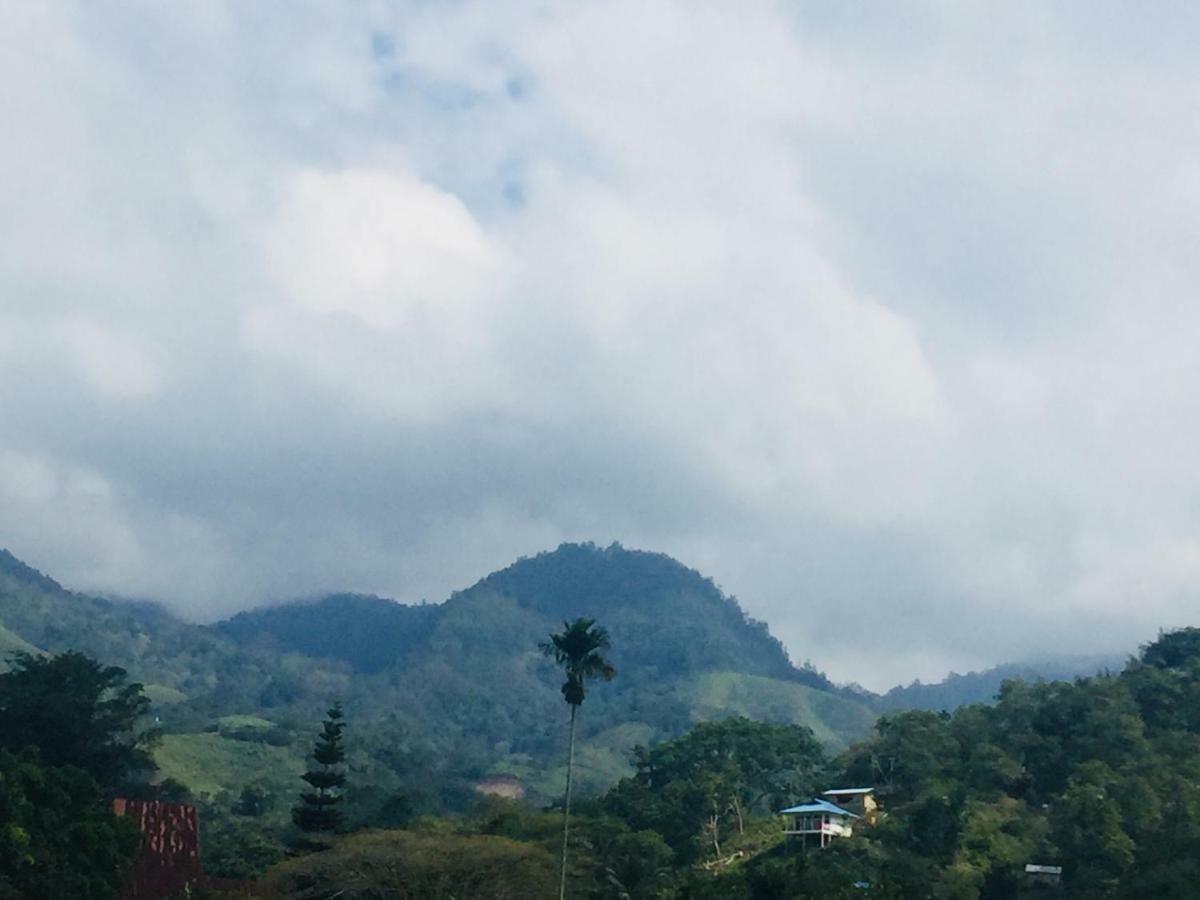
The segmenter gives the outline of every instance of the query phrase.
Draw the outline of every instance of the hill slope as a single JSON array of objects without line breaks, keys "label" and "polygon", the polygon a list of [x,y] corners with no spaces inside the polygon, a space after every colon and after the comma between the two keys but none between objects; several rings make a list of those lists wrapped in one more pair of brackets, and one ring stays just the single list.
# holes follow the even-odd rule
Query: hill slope
[{"label": "hill slope", "polygon": [[[263,642],[310,656],[342,660],[367,673],[401,667],[419,658],[422,649],[445,638],[448,630],[469,641],[483,636],[479,650],[488,653],[495,644],[488,635],[471,635],[471,620],[462,621],[461,612],[483,605],[514,603],[519,617],[538,620],[546,630],[582,615],[597,619],[613,636],[613,658],[622,671],[668,676],[705,671],[735,671],[801,682],[823,691],[836,688],[816,671],[794,668],[781,644],[770,635],[765,624],[752,620],[708,579],[663,554],[631,550],[615,545],[603,549],[590,545],[565,544],[553,551],[522,560],[453,595],[445,604],[410,607],[376,597],[343,594],[238,614],[215,628],[242,643]],[[507,656],[514,648],[500,645],[499,652]]]},{"label": "hill slope", "polygon": [[[395,782],[434,795],[432,803],[454,805],[476,777],[503,772],[521,773],[537,797],[558,792],[566,710],[558,690],[562,675],[537,647],[565,619],[594,615],[611,633],[618,678],[591,691],[580,720],[581,788],[601,789],[626,772],[632,746],[680,734],[699,720],[737,714],[808,724],[829,745],[840,747],[869,730],[874,715],[857,697],[834,687],[818,672],[793,667],[780,643],[702,575],[663,555],[610,547],[565,545],[488,576],[441,604],[409,607],[378,597],[344,594],[245,613],[211,628],[187,623],[150,604],[124,603],[71,592],[7,554],[0,559],[0,637],[9,649],[79,650],[126,669],[146,685],[170,739],[164,746],[164,771],[211,794],[216,784],[236,794],[246,773],[227,760],[246,756],[247,742],[270,741],[272,754],[298,765],[311,741],[313,724],[331,699],[342,698],[363,770],[392,772]],[[229,722],[273,722],[271,729],[229,728]]]},{"label": "hill slope", "polygon": [[992,703],[996,698],[1004,681],[1017,679],[1031,683],[1043,681],[1070,681],[1080,677],[1089,677],[1105,671],[1121,671],[1127,660],[1126,656],[1111,654],[1050,657],[1019,663],[1002,664],[985,670],[963,674],[952,673],[940,682],[926,684],[918,681],[906,686],[897,686],[878,698],[874,704],[886,711],[916,709],[953,711],[961,706],[976,703]]},{"label": "hill slope", "polygon": [[[476,734],[517,758],[542,758],[558,746],[562,703],[557,691],[561,675],[536,649],[550,631],[581,615],[593,617],[609,631],[618,679],[591,692],[582,724],[584,742],[625,724],[656,739],[677,734],[699,719],[760,711],[774,719],[807,724],[832,745],[841,746],[870,729],[874,716],[858,698],[839,690],[817,671],[794,668],[781,644],[705,577],[665,555],[609,546],[566,544],[488,576],[439,605],[407,607],[376,597],[342,595],[239,614],[215,629],[246,646],[275,647],[352,665],[358,672],[405,683],[407,695],[398,704],[418,720],[436,720],[446,729]],[[735,694],[711,689],[718,675],[731,684],[754,685]]]}]

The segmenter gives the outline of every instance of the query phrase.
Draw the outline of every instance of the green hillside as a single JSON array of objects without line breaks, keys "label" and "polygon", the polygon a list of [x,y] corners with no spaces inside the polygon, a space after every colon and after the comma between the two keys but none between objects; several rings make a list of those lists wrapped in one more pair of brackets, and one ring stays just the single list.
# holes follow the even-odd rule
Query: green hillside
[{"label": "green hillside", "polygon": [[[966,706],[953,715],[908,711],[876,722],[876,706],[921,697],[941,699],[976,690],[1001,671],[947,681],[940,693],[906,688],[884,699],[835,687],[816,671],[793,667],[779,643],[706,579],[667,557],[612,547],[569,545],[515,564],[436,605],[409,609],[384,598],[343,595],[251,613],[213,629],[184,622],[156,607],[75,594],[9,557],[0,557],[0,650],[85,651],[143,681],[164,736],[155,754],[162,791],[190,791],[206,826],[206,865],[219,874],[241,876],[280,860],[318,722],[329,702],[340,698],[346,709],[346,821],[353,830],[415,826],[527,837],[556,847],[558,817],[526,807],[480,804],[476,784],[491,776],[516,778],[535,808],[561,797],[568,713],[559,693],[561,674],[537,647],[565,619],[593,612],[611,632],[617,679],[592,685],[579,719],[576,765],[581,833],[593,829],[588,843],[617,866],[654,854],[673,853],[675,877],[707,879],[713,890],[696,896],[764,896],[750,882],[809,878],[777,854],[779,802],[811,794],[826,764],[834,781],[875,784],[890,815],[854,869],[883,878],[994,881],[990,896],[1012,896],[1008,877],[1030,858],[1053,859],[1055,846],[1080,853],[1071,816],[1109,794],[1123,807],[1103,813],[1128,884],[1157,873],[1151,857],[1131,869],[1132,849],[1179,843],[1174,855],[1188,858],[1177,803],[1196,783],[1195,631],[1165,636],[1119,676],[1007,687],[996,707]],[[717,823],[695,772],[720,759],[709,775],[751,791],[729,767],[732,754],[747,754],[745,776],[775,758],[784,780],[746,794],[747,828],[726,814]],[[912,866],[929,838],[961,832],[962,846],[944,843],[937,858]],[[619,842],[606,839],[617,819],[628,832]],[[777,754],[795,750],[808,770]],[[468,816],[432,821],[431,815],[470,811]],[[1143,815],[1147,795],[1159,811]]]},{"label": "green hillside", "polygon": [[[4,624],[0,621],[0,656],[5,658],[16,653],[25,653],[36,654],[41,652],[39,649],[8,629]],[[0,665],[4,665],[1,660]]]},{"label": "green hillside", "polygon": [[918,709],[951,711],[972,703],[991,703],[995,701],[1005,680],[1020,680],[1028,683],[1065,680],[1091,676],[1106,671],[1119,672],[1127,662],[1127,656],[1115,653],[1079,656],[1046,657],[1023,663],[1002,664],[981,671],[964,674],[952,673],[939,682],[927,684],[917,681],[905,686],[897,686],[874,700],[874,705],[884,711]]},{"label": "green hillside", "polygon": [[[613,659],[621,670],[675,676],[704,671],[737,671],[804,683],[824,691],[837,689],[818,672],[794,667],[780,642],[770,635],[766,625],[749,618],[734,599],[725,595],[706,577],[663,554],[632,550],[617,545],[601,548],[588,544],[563,544],[554,551],[521,560],[437,605],[405,606],[380,597],[344,594],[241,613],[215,628],[243,644],[267,644],[313,657],[345,661],[361,672],[373,673],[419,663],[428,653],[467,648],[490,655],[510,656],[516,647],[495,638],[524,636],[511,630],[527,624],[546,630],[583,614],[603,622],[613,637]],[[487,628],[476,618],[485,615]]]},{"label": "green hillside", "polygon": [[834,694],[813,689],[807,685],[733,672],[703,674],[685,688],[691,707],[693,720],[698,723],[733,716],[743,716],[750,719],[778,724],[803,724],[811,728],[818,740],[833,749],[842,749],[851,742],[868,734],[876,719],[875,713],[862,703]]},{"label": "green hillside", "polygon": [[591,692],[579,723],[579,783],[582,794],[600,792],[628,773],[633,748],[677,736],[699,721],[736,715],[807,725],[828,747],[839,748],[868,731],[874,715],[855,695],[831,685],[818,671],[793,667],[781,644],[708,579],[663,554],[571,544],[516,563],[437,604],[410,608],[384,598],[346,594],[244,613],[211,628],[184,622],[152,604],[123,602],[74,593],[7,554],[0,556],[0,649],[81,650],[109,664],[120,665],[144,685],[167,739],[160,750],[161,772],[200,794],[238,793],[258,765],[287,776],[267,785],[290,796],[314,726],[330,701],[342,699],[363,772],[407,791],[427,809],[457,808],[470,801],[474,781],[496,772],[517,775],[535,800],[550,800],[562,790],[566,711],[559,692],[561,673],[537,648],[566,619],[593,615],[610,631],[617,678]]},{"label": "green hillside", "polygon": [[304,765],[303,757],[285,748],[229,739],[214,733],[195,734],[167,734],[155,754],[161,778],[171,778],[185,784],[196,796],[214,798],[223,791],[232,792],[246,785],[261,783],[273,788],[280,796],[295,793]]},{"label": "green hillside", "polygon": [[[348,664],[356,670],[355,685],[377,685],[372,697],[361,697],[371,711],[385,697],[388,711],[409,722],[436,723],[438,744],[481,758],[487,770],[520,771],[530,790],[556,794],[565,710],[558,692],[560,673],[536,648],[563,621],[583,615],[597,618],[612,635],[611,659],[619,672],[617,679],[592,693],[580,723],[585,787],[601,788],[627,772],[631,747],[678,735],[697,721],[740,714],[806,725],[831,747],[841,747],[868,731],[875,716],[857,695],[837,688],[815,670],[793,667],[783,646],[708,579],[665,555],[622,548],[569,544],[513,564],[439,604],[408,608],[382,598],[346,594],[243,613],[215,628],[247,648],[273,647],[304,654],[315,660]],[[633,730],[637,740],[614,739]]]}]

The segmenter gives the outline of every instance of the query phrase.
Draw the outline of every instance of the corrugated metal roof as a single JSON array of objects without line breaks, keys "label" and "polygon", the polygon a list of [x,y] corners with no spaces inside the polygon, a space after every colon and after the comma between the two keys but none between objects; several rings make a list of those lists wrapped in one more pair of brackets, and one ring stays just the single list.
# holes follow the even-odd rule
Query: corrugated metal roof
[{"label": "corrugated metal roof", "polygon": [[782,810],[781,814],[825,813],[845,816],[853,818],[860,818],[857,815],[834,804],[824,800],[816,799],[809,803]]},{"label": "corrugated metal roof", "polygon": [[865,787],[861,788],[855,788],[833,789],[827,790],[823,792],[823,796],[860,794],[871,793],[875,790],[873,787]]}]

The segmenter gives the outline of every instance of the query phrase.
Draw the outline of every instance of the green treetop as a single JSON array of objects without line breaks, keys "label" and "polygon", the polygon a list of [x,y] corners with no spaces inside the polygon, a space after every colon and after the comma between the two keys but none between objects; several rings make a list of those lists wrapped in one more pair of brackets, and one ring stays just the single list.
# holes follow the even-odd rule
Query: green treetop
[{"label": "green treetop", "polygon": [[344,726],[341,703],[335,703],[329,710],[313,749],[312,758],[315,764],[301,776],[314,790],[302,792],[299,804],[292,810],[292,821],[304,833],[330,833],[339,830],[343,823],[343,816],[338,806],[344,800],[340,790],[347,780],[344,771],[340,768],[345,758],[342,742]]}]

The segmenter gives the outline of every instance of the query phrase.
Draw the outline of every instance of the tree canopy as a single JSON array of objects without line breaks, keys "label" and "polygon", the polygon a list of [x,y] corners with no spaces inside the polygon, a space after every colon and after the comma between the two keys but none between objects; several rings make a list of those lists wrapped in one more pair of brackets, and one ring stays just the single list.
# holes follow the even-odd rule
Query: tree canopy
[{"label": "tree canopy", "polygon": [[151,752],[159,733],[141,724],[151,705],[140,683],[126,683],[126,671],[120,667],[106,666],[81,653],[72,651],[52,657],[16,654],[11,671],[0,675],[0,747],[14,752],[29,746],[37,748],[46,766],[75,766],[90,775],[104,790],[112,792],[134,780],[142,780],[156,769]]},{"label": "tree canopy", "polygon": [[880,719],[873,737],[849,749],[830,769],[833,781],[875,786],[885,813],[877,827],[856,829],[855,837],[833,848],[788,861],[769,856],[754,861],[743,874],[717,877],[714,897],[752,898],[755,879],[771,877],[777,895],[851,895],[852,883],[870,883],[873,896],[960,898],[964,900],[1002,900],[1034,889],[1023,872],[1027,863],[1062,867],[1061,895],[1099,900],[1121,897],[1192,897],[1200,867],[1200,631],[1190,628],[1161,635],[1118,675],[1102,675],[1069,682],[1005,683],[995,706],[969,705],[951,714],[912,710]]},{"label": "tree canopy", "polygon": [[93,779],[75,767],[59,768],[44,765],[35,749],[28,748],[17,754],[0,748],[0,900],[53,900],[64,897],[99,900],[116,896],[141,838],[132,824],[113,815],[109,801],[102,794]]}]

